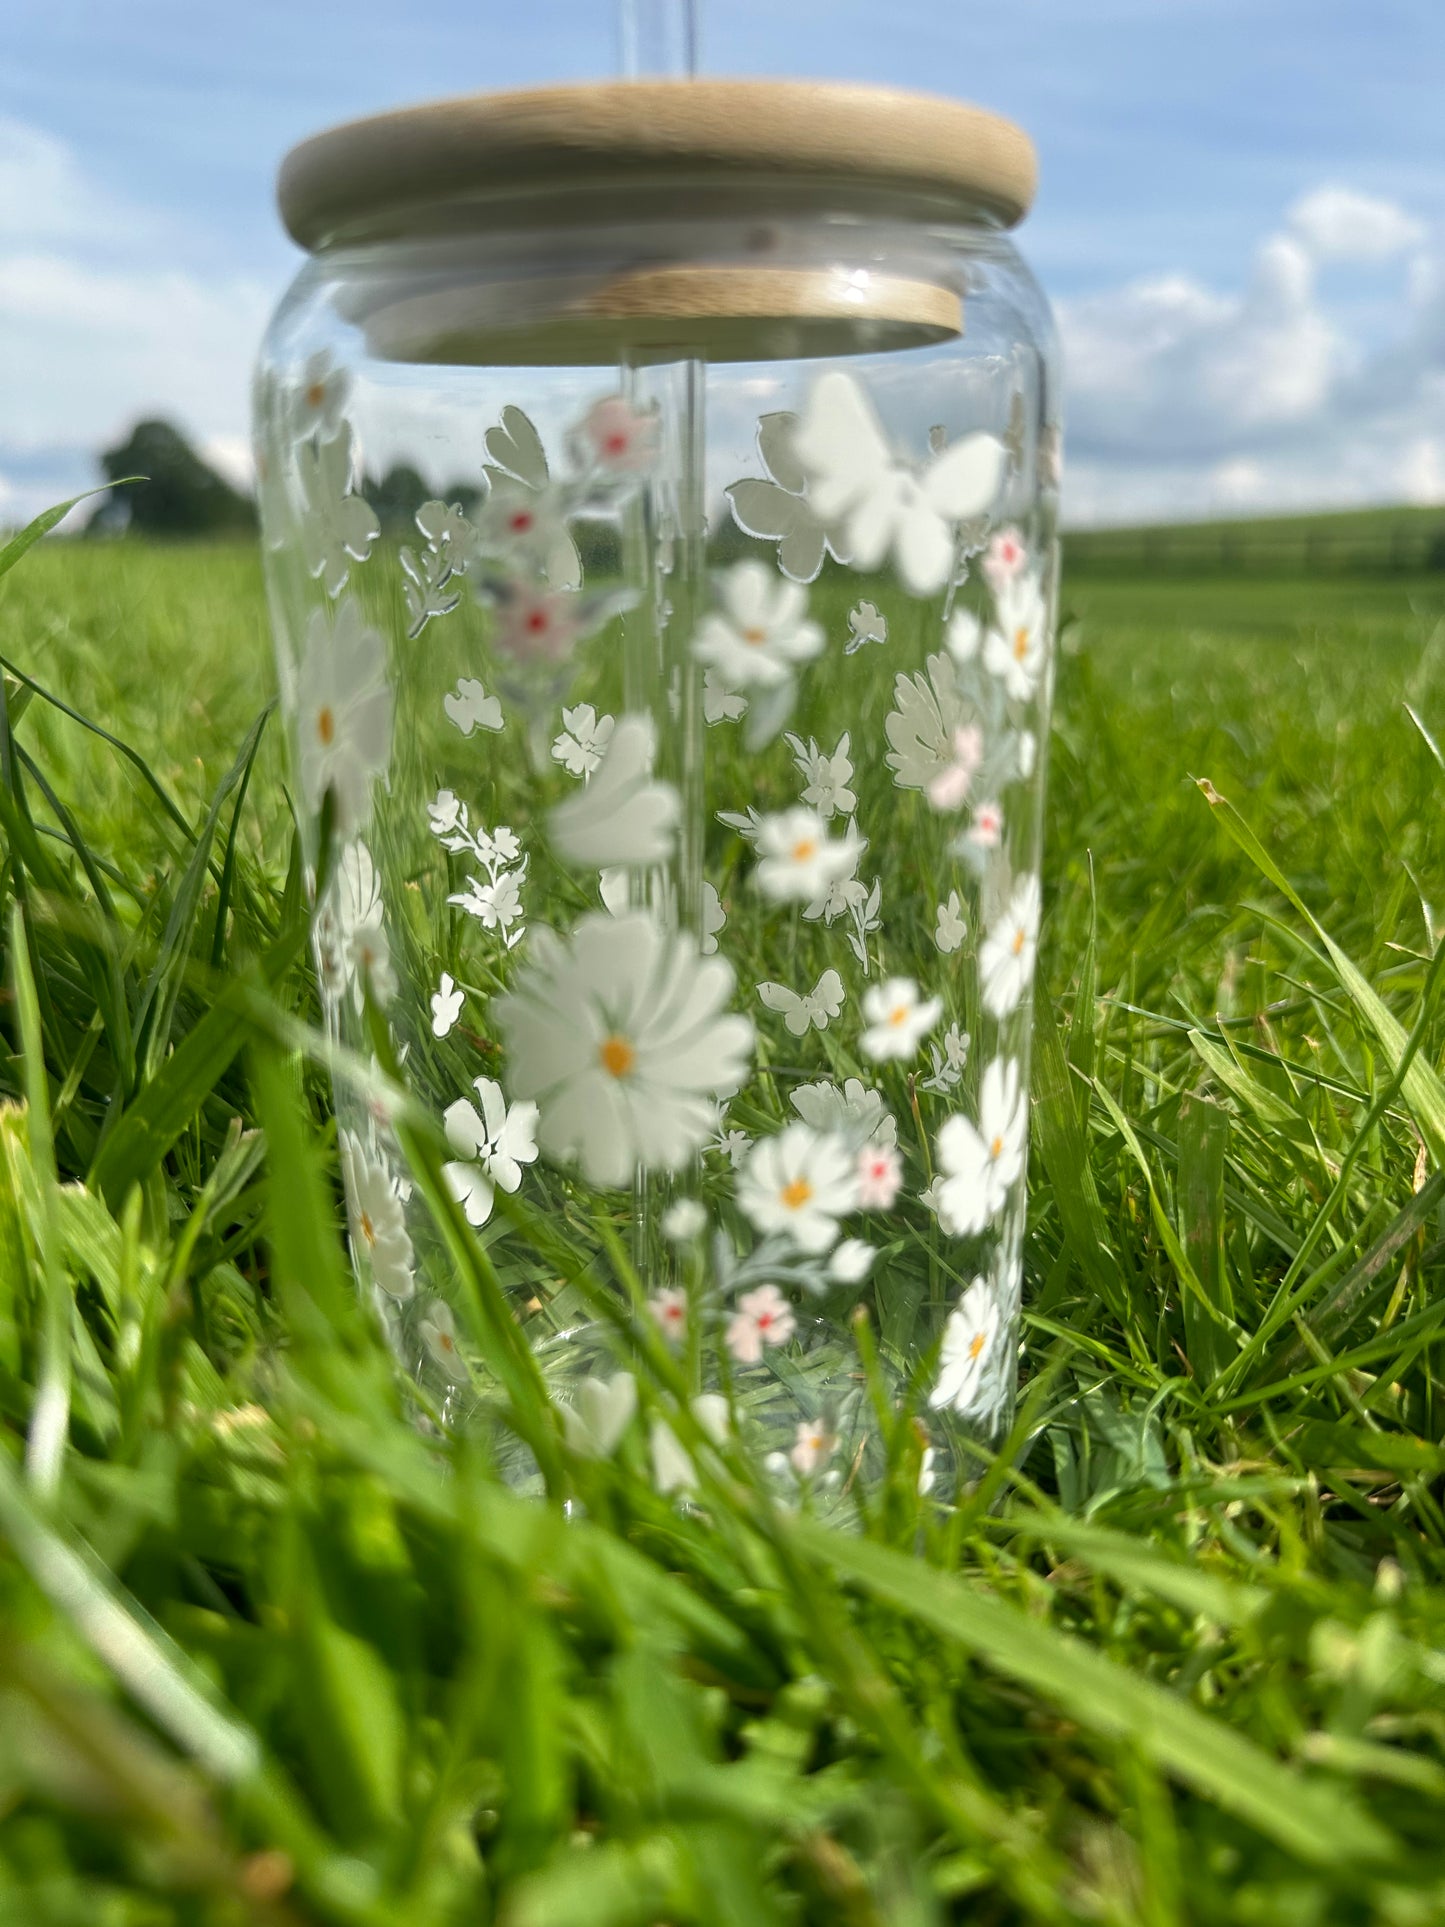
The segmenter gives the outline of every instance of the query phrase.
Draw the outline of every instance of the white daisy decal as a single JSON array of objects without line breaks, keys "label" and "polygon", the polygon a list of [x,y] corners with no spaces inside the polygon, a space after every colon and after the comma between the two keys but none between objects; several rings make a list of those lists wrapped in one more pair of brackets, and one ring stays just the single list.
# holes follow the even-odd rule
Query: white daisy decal
[{"label": "white daisy decal", "polygon": [[458,1347],[454,1316],[450,1308],[443,1300],[432,1300],[425,1316],[418,1323],[418,1334],[427,1352],[446,1375],[456,1382],[464,1382],[470,1374]]},{"label": "white daisy decal", "polygon": [[942,1000],[937,997],[921,999],[917,984],[910,978],[893,978],[868,989],[863,996],[863,1011],[868,1024],[860,1039],[861,1051],[873,1062],[904,1061],[916,1055],[924,1036],[936,1023],[942,1012]]},{"label": "white daisy decal", "polygon": [[837,1242],[841,1219],[859,1207],[857,1160],[843,1137],[818,1133],[802,1122],[788,1125],[779,1133],[759,1141],[744,1167],[736,1193],[738,1207],[761,1234],[783,1233],[804,1252],[823,1254]]},{"label": "white daisy decal", "polygon": [[939,1178],[935,1181],[934,1201],[941,1227],[952,1235],[968,1235],[981,1231],[1001,1213],[1011,1188],[1022,1173],[1026,1146],[1027,1098],[1020,1088],[1018,1061],[999,1058],[989,1064],[983,1075],[977,1126],[963,1116],[950,1117],[940,1129],[936,1145]]},{"label": "white daisy decal", "polygon": [[996,623],[983,639],[985,668],[1001,679],[1008,695],[1022,702],[1034,697],[1047,664],[1047,609],[1038,583],[1027,576],[1004,585],[996,601]]},{"label": "white daisy decal", "polygon": [[298,682],[296,723],[301,787],[308,809],[318,814],[328,790],[334,797],[336,831],[344,840],[353,837],[370,815],[372,783],[387,770],[391,744],[393,709],[391,692],[385,679],[387,646],[379,632],[365,625],[356,603],[349,597],[334,610],[334,623],[326,610],[315,610],[308,622]]},{"label": "white daisy decal", "polygon": [[810,902],[826,898],[832,888],[854,878],[866,844],[850,818],[843,838],[831,839],[822,816],[803,806],[761,818],[755,843],[758,859],[756,878],[764,893],[775,900]]},{"label": "white daisy decal", "polygon": [[980,949],[979,962],[982,998],[985,1006],[995,1017],[1002,1018],[1018,1007],[1034,976],[1041,902],[1039,877],[1029,874],[1017,880],[1007,907],[989,930]]},{"label": "white daisy decal", "polygon": [[534,1162],[538,1153],[536,1138],[537,1106],[525,1100],[507,1106],[500,1086],[494,1081],[480,1076],[472,1085],[482,1103],[481,1113],[468,1099],[458,1099],[444,1113],[444,1134],[457,1159],[443,1167],[450,1188],[472,1226],[484,1226],[491,1214],[496,1188],[514,1194],[522,1183],[522,1166]]},{"label": "white daisy decal", "polygon": [[807,592],[798,583],[785,579],[754,559],[736,563],[718,582],[719,608],[705,615],[692,644],[694,657],[715,673],[724,686],[734,691],[778,686],[789,681],[799,665],[821,654],[826,642],[821,626],[807,617]]},{"label": "white daisy decal", "polygon": [[946,1323],[940,1360],[939,1377],[928,1399],[931,1409],[948,1408],[958,1416],[980,1420],[990,1417],[1001,1403],[1004,1392],[1001,1319],[998,1305],[984,1278],[975,1278]]},{"label": "white daisy decal", "polygon": [[804,1420],[797,1424],[795,1442],[788,1455],[794,1471],[801,1477],[809,1477],[828,1461],[837,1447],[837,1438],[823,1420]]},{"label": "white daisy decal", "polygon": [[528,966],[493,1008],[508,1049],[512,1090],[540,1106],[540,1146],[551,1159],[576,1166],[588,1182],[616,1187],[630,1182],[636,1169],[680,1169],[716,1129],[717,1103],[741,1087],[752,1051],[754,1028],[747,1018],[725,1010],[736,982],[731,968],[722,958],[702,958],[685,935],[668,932],[644,911],[614,917],[600,911],[583,917],[566,941],[547,931],[535,934]]},{"label": "white daisy decal", "polygon": [[344,411],[350,388],[350,377],[346,371],[334,365],[328,350],[322,349],[308,358],[293,399],[292,416],[293,432],[299,440],[316,435],[321,441],[331,441],[341,432]]},{"label": "white daisy decal", "polygon": [[379,1151],[372,1151],[355,1133],[341,1132],[339,1154],[347,1206],[350,1241],[353,1255],[363,1262],[374,1284],[391,1298],[406,1299],[414,1292],[414,1252],[406,1227],[404,1201],[399,1183]]}]

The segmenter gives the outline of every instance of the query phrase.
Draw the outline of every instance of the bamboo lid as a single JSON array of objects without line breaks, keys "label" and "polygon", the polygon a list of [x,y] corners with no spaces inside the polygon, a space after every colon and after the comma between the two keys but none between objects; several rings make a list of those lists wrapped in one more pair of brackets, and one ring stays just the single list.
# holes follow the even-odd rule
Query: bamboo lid
[{"label": "bamboo lid", "polygon": [[361,232],[407,232],[409,214],[436,203],[478,202],[499,192],[588,185],[624,189],[661,174],[713,183],[830,180],[917,196],[938,209],[1012,226],[1032,202],[1037,172],[1033,145],[1016,125],[974,106],[911,91],[838,83],[699,79],[612,82],[455,97],[344,124],[303,142],[286,155],[277,194],[286,228],[299,245],[314,251]]}]

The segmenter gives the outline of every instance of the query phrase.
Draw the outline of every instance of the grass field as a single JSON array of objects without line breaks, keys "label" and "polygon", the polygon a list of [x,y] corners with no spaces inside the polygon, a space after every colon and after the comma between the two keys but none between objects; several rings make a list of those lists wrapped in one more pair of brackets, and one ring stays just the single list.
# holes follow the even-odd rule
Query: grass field
[{"label": "grass field", "polygon": [[[781,1512],[734,1454],[706,1459],[698,1512],[660,1501],[637,1453],[572,1471],[573,1517],[499,1489],[474,1444],[423,1435],[405,1420],[385,1350],[347,1285],[321,1076],[302,1046],[312,1009],[278,743],[268,727],[242,798],[233,763],[271,684],[258,566],[250,552],[45,544],[0,580],[0,654],[140,752],[144,768],[10,676],[0,726],[0,821],[10,1013],[0,1145],[0,1922],[121,1927],[228,1922],[627,1927],[689,1923],[1427,1923],[1445,1916],[1445,1638],[1442,1384],[1445,1116],[1437,935],[1444,906],[1445,577],[1066,578],[1037,1020],[1023,1402],[1011,1446],[956,1510],[895,1479],[851,1537]],[[82,1188],[108,1108],[118,1107],[134,1181]]]}]

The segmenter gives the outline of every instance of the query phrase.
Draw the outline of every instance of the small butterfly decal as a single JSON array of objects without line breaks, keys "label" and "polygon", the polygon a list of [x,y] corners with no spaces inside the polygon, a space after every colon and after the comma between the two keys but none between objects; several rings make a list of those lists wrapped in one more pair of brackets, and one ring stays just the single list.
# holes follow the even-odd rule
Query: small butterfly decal
[{"label": "small butterfly decal", "polygon": [[483,684],[474,678],[461,678],[454,691],[443,697],[443,705],[447,718],[467,737],[477,728],[492,731],[503,729],[503,713],[498,697],[487,695]]},{"label": "small butterfly decal", "polygon": [[846,999],[841,978],[836,969],[830,968],[823,972],[812,992],[802,996],[777,982],[765,981],[757,986],[759,998],[768,1009],[783,1014],[786,1026],[793,1035],[800,1037],[806,1034],[810,1026],[821,1031],[840,1014]]}]

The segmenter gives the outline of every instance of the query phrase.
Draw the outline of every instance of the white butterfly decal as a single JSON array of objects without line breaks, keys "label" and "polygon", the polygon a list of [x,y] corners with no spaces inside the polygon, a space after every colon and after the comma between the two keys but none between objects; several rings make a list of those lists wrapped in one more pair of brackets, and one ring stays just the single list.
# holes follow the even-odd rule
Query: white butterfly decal
[{"label": "white butterfly decal", "polygon": [[807,478],[792,445],[799,418],[790,412],[776,412],[760,417],[756,441],[768,478],[746,478],[726,488],[736,524],[747,534],[778,543],[778,565],[784,575],[805,584],[818,578],[826,553],[845,563],[848,559],[840,536],[826,527],[806,495]]},{"label": "white butterfly decal", "polygon": [[487,695],[483,684],[474,678],[461,678],[455,690],[443,697],[443,706],[448,719],[467,737],[477,728],[499,732],[503,727],[503,712],[498,697]]},{"label": "white butterfly decal", "polygon": [[767,1008],[783,1014],[786,1027],[796,1036],[803,1037],[811,1026],[821,1031],[840,1014],[846,999],[841,978],[836,969],[830,968],[823,972],[812,992],[802,996],[777,982],[765,981],[757,985],[758,996]]},{"label": "white butterfly decal", "polygon": [[836,369],[821,376],[812,389],[805,413],[792,438],[792,449],[807,475],[810,505],[825,528],[839,527],[855,569],[874,571],[891,551],[905,586],[916,596],[930,596],[945,588],[955,567],[956,525],[993,507],[1004,475],[1005,450],[998,437],[978,431],[942,449],[917,468],[894,458],[871,400],[854,378]]}]

